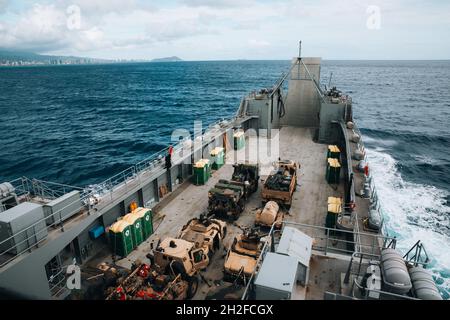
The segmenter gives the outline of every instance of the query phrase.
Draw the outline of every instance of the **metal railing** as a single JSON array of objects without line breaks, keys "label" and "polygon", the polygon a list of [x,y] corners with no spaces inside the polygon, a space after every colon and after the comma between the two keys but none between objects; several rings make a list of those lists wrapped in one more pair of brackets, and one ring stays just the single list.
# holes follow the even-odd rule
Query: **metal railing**
[{"label": "metal railing", "polygon": [[[389,233],[384,223],[384,219],[385,215],[378,196],[377,189],[375,184],[375,180],[370,169],[368,176],[365,176],[366,182],[369,186],[370,196],[369,198],[370,204],[369,210],[376,210],[382,219],[381,224],[381,232],[387,236],[389,236]],[[360,138],[359,142],[357,143],[357,147],[364,152],[364,162],[368,164],[369,163],[362,136],[362,134],[358,126],[354,124],[353,132],[357,134]]]},{"label": "metal railing", "polygon": [[[372,292],[378,295],[384,299],[421,300],[407,295],[403,295],[376,289],[371,289],[363,286],[360,282],[366,272],[368,266],[372,264],[379,265],[380,255],[375,254],[371,254],[359,252],[352,253],[352,255],[344,280],[344,284],[349,284],[353,276],[353,278],[348,293],[357,298],[362,299],[369,299]],[[359,295],[355,294],[355,290],[358,290],[362,293]]]},{"label": "metal railing", "polygon": [[[356,233],[352,231],[324,227],[286,221],[282,221],[282,231],[285,226],[293,227],[314,239],[312,247],[312,250],[326,255],[331,254],[354,255],[358,237],[359,234],[374,240],[368,242],[371,244],[363,244],[359,243],[358,248],[370,252],[380,252],[383,248],[395,247],[396,241],[392,238],[377,234],[367,233]],[[269,234],[271,241],[265,243],[262,249],[261,254],[257,260],[255,272],[250,277],[242,298],[245,301],[248,297],[249,291],[253,281],[262,263],[267,252],[273,252],[277,243],[275,234],[283,232],[275,229],[273,224],[271,228]]]},{"label": "metal railing", "polygon": [[412,264],[415,266],[419,266],[420,265],[425,268],[430,260],[427,252],[426,251],[424,246],[420,240],[419,240],[411,248],[403,257],[403,259]]}]

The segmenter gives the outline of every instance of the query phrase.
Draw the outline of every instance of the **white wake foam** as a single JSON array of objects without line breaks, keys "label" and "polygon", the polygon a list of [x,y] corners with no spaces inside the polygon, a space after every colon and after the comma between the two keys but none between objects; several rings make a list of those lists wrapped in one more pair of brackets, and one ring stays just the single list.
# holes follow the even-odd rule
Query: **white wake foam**
[{"label": "white wake foam", "polygon": [[370,168],[374,178],[378,196],[380,200],[386,227],[390,234],[396,235],[398,239],[397,248],[404,253],[419,240],[423,242],[431,260],[430,267],[441,290],[447,298],[450,294],[450,238],[449,225],[450,209],[446,204],[447,191],[431,186],[408,182],[403,180],[397,167],[397,161],[391,156],[384,152],[382,148],[372,149],[366,149]]}]

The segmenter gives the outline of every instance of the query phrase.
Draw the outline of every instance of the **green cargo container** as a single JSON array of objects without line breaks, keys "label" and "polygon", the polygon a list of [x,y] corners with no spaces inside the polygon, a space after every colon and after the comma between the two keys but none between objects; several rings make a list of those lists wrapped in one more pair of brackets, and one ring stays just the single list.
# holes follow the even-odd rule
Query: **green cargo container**
[{"label": "green cargo container", "polygon": [[134,244],[133,244],[131,227],[129,223],[125,221],[121,220],[113,224],[109,229],[109,233],[112,250],[114,254],[123,257],[125,257],[134,250]]},{"label": "green cargo container", "polygon": [[328,158],[327,162],[326,175],[326,179],[329,184],[338,184],[340,179],[340,164],[338,160],[333,158]]},{"label": "green cargo container", "polygon": [[245,136],[243,131],[239,131],[235,133],[234,133],[233,137],[234,141],[234,150],[238,150],[242,149],[245,145]]},{"label": "green cargo container", "polygon": [[143,232],[143,237],[145,241],[153,232],[152,212],[151,209],[139,207],[132,212],[133,215],[137,215],[141,220],[141,224]]},{"label": "green cargo container", "polygon": [[340,149],[335,145],[329,145],[328,148],[327,154],[327,158],[331,158],[338,159],[340,158]]},{"label": "green cargo container", "polygon": [[141,220],[137,215],[133,215],[131,212],[123,217],[123,220],[127,222],[131,225],[131,230],[134,248],[135,248],[143,242],[143,229],[141,224]]},{"label": "green cargo container", "polygon": [[202,159],[195,163],[195,164],[193,168],[194,173],[193,177],[194,181],[194,184],[199,185],[204,185],[208,180],[211,174],[211,168],[208,159]]},{"label": "green cargo container", "polygon": [[212,169],[217,170],[221,168],[224,164],[225,158],[224,148],[222,147],[217,147],[211,151],[210,156],[211,154],[212,165]]}]

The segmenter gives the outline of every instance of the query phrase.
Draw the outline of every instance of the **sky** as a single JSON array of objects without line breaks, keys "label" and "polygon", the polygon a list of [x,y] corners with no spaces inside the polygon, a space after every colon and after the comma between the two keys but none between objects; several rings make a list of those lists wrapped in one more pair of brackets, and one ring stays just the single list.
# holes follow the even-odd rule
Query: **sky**
[{"label": "sky", "polygon": [[302,56],[319,56],[326,59],[450,59],[450,1],[446,0],[281,0],[175,0],[156,1],[148,0],[61,0],[49,1],[27,0],[0,0],[0,49],[23,50],[46,54],[82,56],[111,59],[151,59],[176,55],[185,60],[278,59],[288,60],[297,55],[298,41],[302,40]]}]

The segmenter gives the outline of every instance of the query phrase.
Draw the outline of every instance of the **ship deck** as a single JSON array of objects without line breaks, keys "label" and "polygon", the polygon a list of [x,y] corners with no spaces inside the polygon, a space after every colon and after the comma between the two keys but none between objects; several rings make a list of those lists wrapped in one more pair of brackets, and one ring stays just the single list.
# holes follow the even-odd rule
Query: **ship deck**
[{"label": "ship deck", "polygon": [[[281,159],[290,159],[299,162],[301,166],[298,177],[298,186],[293,197],[293,201],[289,214],[285,216],[285,220],[312,225],[324,226],[327,209],[327,197],[332,196],[343,197],[343,188],[342,183],[339,187],[329,185],[325,179],[327,145],[319,144],[313,141],[313,128],[283,127],[279,134],[280,155]],[[175,191],[164,199],[154,208],[155,214],[154,220],[155,232],[147,241],[142,244],[126,258],[115,262],[120,266],[130,268],[132,263],[136,260],[147,262],[146,254],[151,251],[151,244],[155,245],[159,239],[170,236],[177,236],[183,225],[190,219],[196,217],[201,213],[206,211],[208,202],[207,192],[220,179],[229,179],[233,170],[232,164],[227,164],[214,173],[205,185],[199,186],[186,182]],[[258,191],[249,197],[244,211],[240,216],[236,223],[228,226],[228,232],[223,244],[223,253],[216,253],[206,271],[202,272],[202,276],[209,282],[202,281],[194,299],[203,299],[216,289],[222,287],[224,257],[227,249],[231,244],[235,236],[243,232],[235,224],[245,228],[254,225],[254,213],[261,205],[260,191],[263,182],[261,181]],[[311,269],[311,289],[307,290],[299,285],[295,297],[297,299],[322,299],[324,290],[336,286],[336,272],[329,272],[323,267],[335,269],[336,259],[317,256],[316,261],[322,261],[326,258],[327,264],[316,263],[317,267]],[[227,162],[232,163],[235,156],[234,151],[228,151],[227,156]],[[260,179],[264,181],[267,176],[262,174]],[[241,150],[238,156],[243,156],[245,151]]]},{"label": "ship deck", "polygon": [[[325,178],[327,145],[313,142],[314,128],[287,127],[280,128],[279,135],[280,158],[294,160],[300,164],[298,175],[298,186],[293,196],[293,201],[289,213],[283,219],[290,222],[313,226],[324,226],[327,209],[327,200],[328,196],[344,197],[343,182],[339,185],[329,185]],[[170,236],[175,237],[187,221],[206,211],[208,202],[207,192],[221,179],[230,179],[235,159],[245,159],[245,149],[238,151],[228,150],[226,164],[214,173],[205,185],[197,186],[187,180],[162,199],[154,208],[154,234],[124,259],[113,261],[106,244],[96,249],[98,254],[94,255],[85,265],[94,268],[101,262],[116,263],[119,267],[129,268],[137,260],[148,262],[147,255],[158,240]],[[240,227],[253,227],[255,211],[261,207],[260,189],[270,170],[262,171],[258,191],[249,197],[244,211],[236,222],[228,225],[228,232],[223,244],[223,252],[216,253],[207,269],[201,273],[203,279],[194,299],[204,299],[209,295],[226,286],[223,280],[224,257],[235,236],[242,233]],[[325,255],[321,252],[313,252],[311,263],[309,284],[306,288],[300,285],[296,286],[293,299],[322,299],[325,291],[338,292],[340,278],[348,266],[348,262],[339,255],[335,257],[331,254]],[[315,239],[316,243],[324,243],[324,229],[303,227],[301,230]],[[358,220],[362,231],[362,217],[366,216],[364,209],[368,209],[368,200],[357,197],[356,201],[361,215]],[[88,218],[88,212],[83,212],[66,221],[63,226],[69,229],[81,220]],[[135,187],[136,181],[131,181],[126,185],[117,189],[114,193],[124,194]],[[60,234],[59,227],[50,231],[45,243]],[[355,173],[357,187],[362,183],[362,174]],[[344,249],[342,243],[335,244],[331,240],[329,246]],[[373,239],[362,236],[361,241],[368,242]],[[108,202],[101,201],[97,209],[101,210],[101,205]],[[351,142],[352,151],[357,145]],[[3,255],[3,259],[9,256]],[[358,163],[353,161],[354,166]]]}]

